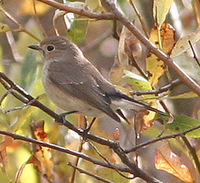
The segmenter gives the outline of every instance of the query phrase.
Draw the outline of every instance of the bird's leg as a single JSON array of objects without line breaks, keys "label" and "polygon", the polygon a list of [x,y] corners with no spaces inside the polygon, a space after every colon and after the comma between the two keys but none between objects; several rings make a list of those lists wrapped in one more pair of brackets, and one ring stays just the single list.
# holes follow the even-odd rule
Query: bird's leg
[{"label": "bird's leg", "polygon": [[66,118],[64,117],[68,115],[71,114],[78,112],[78,111],[73,110],[75,111],[71,111],[65,112],[60,114],[61,117]]},{"label": "bird's leg", "polygon": [[116,111],[118,115],[120,115],[129,125],[130,123],[123,113],[120,109],[117,109]]},{"label": "bird's leg", "polygon": [[88,127],[84,129],[83,134],[83,138],[86,139],[87,137],[87,135],[91,128],[96,119],[96,117],[94,117],[91,122],[89,126]]}]

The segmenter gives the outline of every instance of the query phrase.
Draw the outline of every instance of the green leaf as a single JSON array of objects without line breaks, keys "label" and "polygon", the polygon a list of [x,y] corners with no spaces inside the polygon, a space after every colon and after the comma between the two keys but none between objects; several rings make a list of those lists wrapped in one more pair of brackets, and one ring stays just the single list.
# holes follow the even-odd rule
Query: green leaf
[{"label": "green leaf", "polygon": [[67,34],[67,37],[77,44],[78,44],[84,41],[86,33],[87,33],[88,23],[88,21],[86,20],[75,20],[70,30]]},{"label": "green leaf", "polygon": [[22,88],[23,86],[26,90],[30,91],[31,87],[34,82],[36,78],[37,64],[36,58],[35,54],[31,51],[28,51],[25,58],[24,62],[22,66],[21,73],[21,82]]},{"label": "green leaf", "polygon": [[[169,123],[167,123],[169,117],[166,117],[159,115],[159,117],[161,120],[162,118],[165,123],[166,121],[166,127],[171,131],[175,133],[184,132],[182,131],[188,130],[197,126],[200,125],[200,120],[192,118],[188,116],[180,115],[174,115],[173,118],[174,118],[173,122]],[[200,129],[196,129],[198,130],[195,130],[186,134],[186,136],[192,137],[195,138],[199,138],[200,136]]]},{"label": "green leaf", "polygon": [[188,93],[179,94],[175,96],[171,96],[167,98],[169,99],[183,99],[194,98],[199,97],[196,93],[192,92],[186,92]]},{"label": "green leaf", "polygon": [[137,91],[143,91],[152,90],[152,88],[150,82],[141,76],[133,73],[133,72],[126,70],[124,70],[125,78],[126,78],[129,85],[131,85],[132,88]]},{"label": "green leaf", "polygon": [[[124,69],[125,78],[127,79],[127,83],[131,86],[133,90],[138,91],[147,91],[152,90],[152,87],[150,82],[141,76],[133,73],[134,72],[132,72],[125,70]],[[146,94],[148,95],[143,95],[141,96],[145,99],[153,99],[153,100],[155,99],[155,95],[153,94]]]},{"label": "green leaf", "polygon": [[20,129],[21,129],[24,124],[29,122],[31,118],[32,113],[37,109],[34,107],[27,107],[27,108],[19,112],[18,110],[18,116],[17,120],[14,121],[10,126],[10,130],[15,131],[19,130]]}]

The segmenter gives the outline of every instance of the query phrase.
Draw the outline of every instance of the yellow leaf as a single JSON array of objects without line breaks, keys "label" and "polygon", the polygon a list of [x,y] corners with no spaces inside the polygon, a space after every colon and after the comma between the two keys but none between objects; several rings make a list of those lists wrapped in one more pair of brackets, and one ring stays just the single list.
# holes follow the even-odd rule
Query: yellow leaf
[{"label": "yellow leaf", "polygon": [[[35,15],[34,9],[33,6],[33,1],[31,0],[24,0],[24,1],[18,9],[18,14],[21,15],[27,14],[30,15]],[[35,0],[36,10],[38,15],[41,15],[46,13],[50,7],[50,6],[47,5],[43,3],[39,2],[36,2]]]},{"label": "yellow leaf", "polygon": [[[38,145],[36,145],[35,155],[35,158],[39,161],[39,165],[41,165],[37,167],[39,171],[42,175],[46,175],[46,178],[51,181],[53,182],[53,167],[54,165],[52,159],[51,149],[50,149],[47,147],[42,147]],[[47,133],[45,133],[44,128],[44,121],[38,121],[40,122],[31,123],[31,129],[35,139],[48,143],[49,143],[49,139],[47,137]]]},{"label": "yellow leaf", "polygon": [[[162,45],[162,51],[163,51],[167,54],[169,54],[171,51],[175,43],[175,41],[174,37],[175,33],[172,27],[168,23],[164,23],[159,31],[157,26],[156,26],[152,29],[149,40],[156,45],[158,48],[160,44]],[[150,54],[146,61],[146,70],[148,71],[149,75],[149,80],[153,86],[158,83],[159,78],[165,73],[166,66],[162,60],[158,59],[158,57],[153,54]],[[159,39],[158,32],[160,32],[161,40]],[[159,45],[159,41],[161,41],[161,42]]]},{"label": "yellow leaf", "polygon": [[186,92],[188,93],[184,93],[173,96],[170,96],[169,99],[183,99],[194,98],[199,97],[196,93],[192,92]]},{"label": "yellow leaf", "polygon": [[155,20],[157,21],[158,27],[160,29],[162,25],[165,20],[171,6],[173,2],[173,0],[154,0],[153,9],[153,15]]},{"label": "yellow leaf", "polygon": [[[144,115],[143,120],[144,120],[143,123],[143,128],[146,129],[152,126],[153,123],[155,118],[156,113],[152,111],[149,111],[148,115]],[[150,106],[154,108],[157,108],[157,104],[155,101],[150,103],[152,104]]]},{"label": "yellow leaf", "polygon": [[157,58],[158,57],[153,54],[151,54],[151,56],[147,58],[147,63],[146,68],[147,66],[147,70],[149,73],[149,81],[152,85],[153,86],[158,83],[159,79],[165,72],[165,65],[163,61]]},{"label": "yellow leaf", "polygon": [[2,33],[3,32],[7,32],[11,30],[9,26],[6,24],[0,22],[0,32]]}]

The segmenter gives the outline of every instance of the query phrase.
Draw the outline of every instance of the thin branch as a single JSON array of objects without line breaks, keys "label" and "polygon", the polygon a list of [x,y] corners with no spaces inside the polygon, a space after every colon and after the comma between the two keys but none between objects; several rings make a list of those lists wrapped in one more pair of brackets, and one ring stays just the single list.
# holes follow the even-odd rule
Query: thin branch
[{"label": "thin branch", "polygon": [[199,159],[196,152],[195,148],[193,147],[192,146],[188,140],[185,136],[182,136],[182,139],[189,150],[190,154],[191,154],[197,169],[200,175],[200,164]]},{"label": "thin branch", "polygon": [[[75,163],[76,169],[75,167],[72,173],[72,177],[70,183],[74,183],[76,174],[76,171],[78,164],[80,158],[78,156]],[[82,152],[84,141],[83,139],[80,139],[81,141],[78,151],[80,154]]]},{"label": "thin branch", "polygon": [[[11,109],[3,110],[0,109],[0,112],[4,113],[4,114],[12,112],[17,110],[21,110],[30,106],[34,101],[33,99],[33,101],[29,101],[29,102],[24,104],[20,106],[15,107]],[[13,92],[14,91],[10,92],[12,95]]]},{"label": "thin branch", "polygon": [[182,70],[173,60],[173,59],[157,48],[153,43],[149,41],[147,37],[146,37],[136,28],[134,24],[125,17],[122,13],[115,5],[115,4],[107,0],[104,0],[106,4],[107,4],[111,11],[111,13],[97,13],[90,11],[92,10],[80,9],[76,8],[64,5],[65,4],[58,3],[52,0],[36,0],[44,3],[54,7],[68,12],[72,12],[77,14],[80,15],[85,16],[89,18],[93,18],[99,20],[103,20],[101,19],[108,20],[118,20],[132,32],[147,48],[159,58],[164,61],[166,65],[170,68],[178,75],[182,82],[188,86],[191,90],[200,96],[200,86]]},{"label": "thin branch", "polygon": [[132,171],[128,168],[120,166],[113,164],[112,165],[112,166],[106,163],[90,157],[90,156],[85,155],[85,154],[74,151],[60,146],[54,144],[48,143],[34,139],[26,137],[9,132],[0,130],[0,134],[8,136],[16,140],[16,139],[19,140],[36,144],[41,146],[50,148],[56,150],[60,152],[63,152],[71,155],[76,156],[98,165],[109,168],[114,169],[113,167],[114,167],[120,171],[124,172],[128,172],[131,173]]},{"label": "thin branch", "polygon": [[158,89],[146,91],[130,91],[131,94],[134,95],[140,96],[141,95],[154,94],[156,94],[154,95],[159,94],[164,92],[173,90],[174,88],[182,83],[179,79],[175,79],[177,80],[174,80],[170,83],[169,84],[162,87]]},{"label": "thin branch", "polygon": [[144,32],[147,38],[148,36],[149,38],[149,34],[148,33],[146,24],[145,24],[143,19],[138,10],[134,2],[132,1],[134,0],[129,0],[129,1],[133,8],[135,12],[138,17],[141,24]]},{"label": "thin branch", "polygon": [[0,6],[0,11],[9,19],[19,27],[17,31],[19,32],[23,32],[27,34],[36,40],[40,42],[41,40],[37,38],[37,37],[27,30],[13,17],[6,11],[1,7]]},{"label": "thin branch", "polygon": [[133,33],[149,50],[159,58],[164,61],[166,65],[174,71],[179,77],[181,81],[185,84],[194,92],[200,96],[200,86],[191,78],[174,62],[172,58],[171,58],[159,49],[151,42],[148,39],[148,38],[143,35],[130,20],[128,20],[114,4],[107,0],[104,0],[110,8],[111,12],[114,14],[116,19],[117,19]]},{"label": "thin branch", "polygon": [[188,42],[192,51],[193,55],[193,57],[197,63],[200,68],[200,63],[198,59],[194,49],[190,40]]},{"label": "thin branch", "polygon": [[[87,138],[100,144],[103,145],[107,146],[113,150],[119,157],[124,164],[128,166],[130,171],[129,172],[133,174],[135,177],[139,177],[144,180],[148,182],[155,183],[160,183],[162,182],[148,174],[141,169],[134,163],[132,161],[124,152],[124,151],[120,145],[117,142],[100,137],[89,133],[87,134]],[[57,114],[53,111],[45,106],[35,99],[24,90],[24,89],[17,85],[4,74],[5,73],[0,72],[0,81],[3,80],[10,85],[10,88],[12,88],[22,95],[24,97],[30,101],[34,101],[31,104],[31,105],[39,108],[46,113],[55,119],[55,123],[56,122],[65,126],[72,130],[78,134],[83,137],[85,136],[84,130],[80,129],[79,129],[72,124],[61,116]]]},{"label": "thin branch", "polygon": [[[103,160],[109,164],[112,165],[99,151],[90,141],[89,143],[92,147]],[[127,179],[132,179],[135,177],[128,177],[124,175],[116,169],[114,167],[112,168],[116,170],[118,174]]]},{"label": "thin branch", "polygon": [[142,148],[146,146],[162,140],[174,138],[186,135],[187,133],[191,132],[200,128],[200,125],[197,126],[192,128],[191,128],[182,132],[169,135],[161,137],[158,137],[153,139],[140,144],[128,150],[125,150],[125,153],[129,153],[133,151],[135,151],[140,148]]},{"label": "thin branch", "polygon": [[3,101],[11,92],[10,90],[7,90],[3,95],[0,100],[0,107]]},{"label": "thin branch", "polygon": [[87,52],[93,49],[97,46],[99,46],[99,44],[107,38],[112,35],[112,30],[110,29],[104,32],[98,37],[90,42],[89,44],[85,45],[82,47],[81,46],[81,50],[84,52]]},{"label": "thin branch", "polygon": [[114,20],[115,18],[116,17],[112,14],[114,13],[100,13],[92,12],[91,10],[87,9],[82,9],[76,8],[62,4],[52,0],[36,0],[42,2],[46,4],[61,10],[74,13],[80,15],[85,16],[89,18],[100,20]]},{"label": "thin branch", "polygon": [[33,7],[36,20],[38,23],[45,37],[49,37],[48,36],[43,26],[44,25],[42,25],[37,12],[36,5],[36,0],[33,0]]},{"label": "thin branch", "polygon": [[17,47],[13,36],[12,32],[8,31],[7,33],[6,31],[6,36],[11,49],[12,54],[16,62],[17,61],[23,61],[23,59],[19,54],[17,50]]},{"label": "thin branch", "polygon": [[80,168],[70,163],[68,163],[68,165],[79,171],[81,173],[83,173],[92,177],[103,182],[108,183],[113,183],[113,182],[106,179],[104,179],[99,176],[95,175]]}]

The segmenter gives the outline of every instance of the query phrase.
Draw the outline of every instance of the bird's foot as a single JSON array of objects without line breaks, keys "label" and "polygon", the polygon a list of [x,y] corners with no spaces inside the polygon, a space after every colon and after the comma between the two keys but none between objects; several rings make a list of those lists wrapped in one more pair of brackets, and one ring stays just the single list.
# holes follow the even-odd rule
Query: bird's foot
[{"label": "bird's foot", "polygon": [[79,111],[77,111],[73,110],[75,111],[70,111],[59,114],[61,117],[66,118],[64,117],[70,114],[72,114],[77,112]]},{"label": "bird's foot", "polygon": [[82,136],[84,140],[87,140],[87,136],[92,126],[96,119],[96,118],[95,116],[92,120],[92,121],[88,127],[83,130],[83,135]]}]

